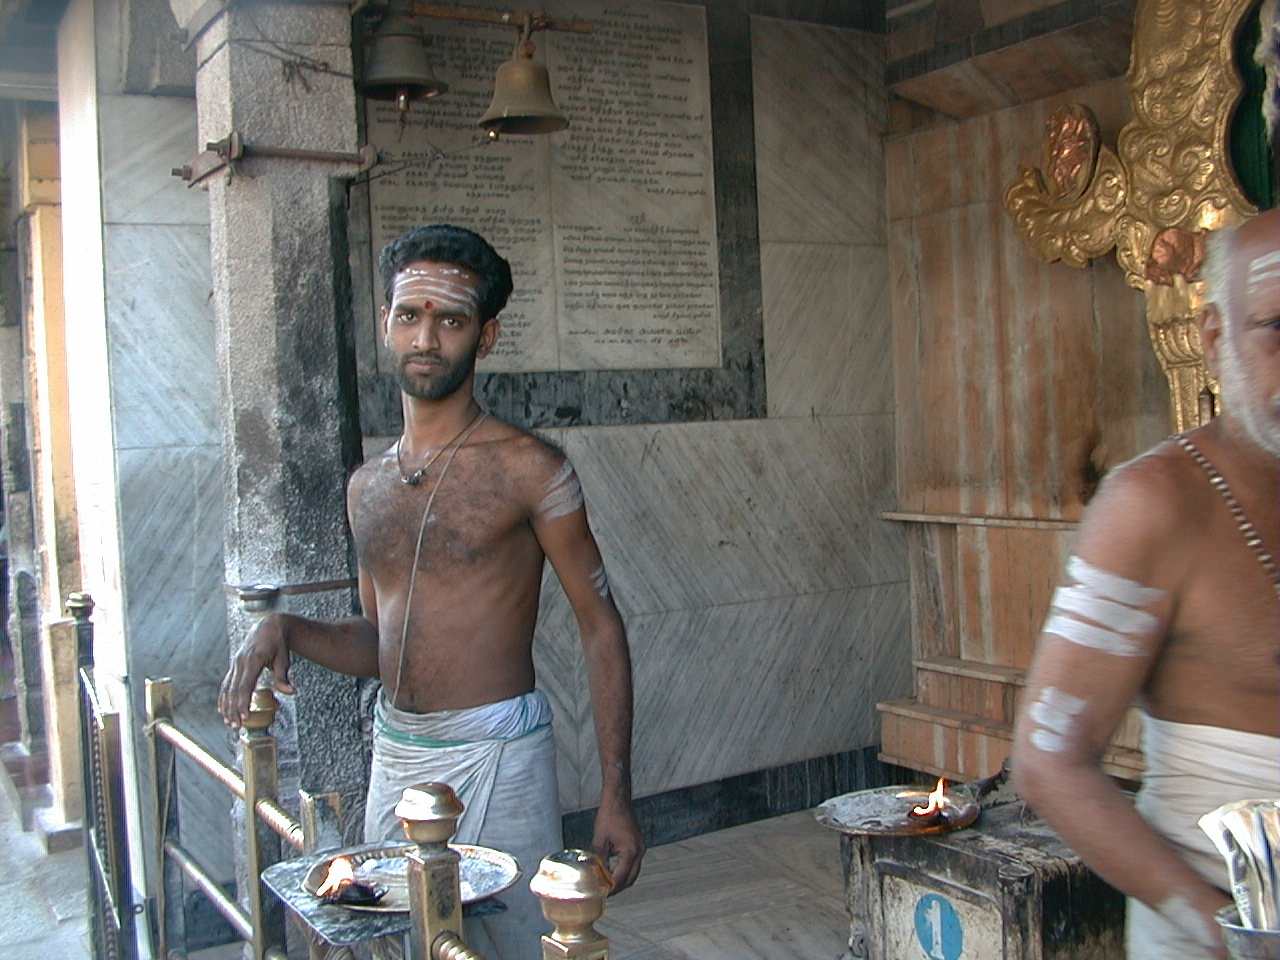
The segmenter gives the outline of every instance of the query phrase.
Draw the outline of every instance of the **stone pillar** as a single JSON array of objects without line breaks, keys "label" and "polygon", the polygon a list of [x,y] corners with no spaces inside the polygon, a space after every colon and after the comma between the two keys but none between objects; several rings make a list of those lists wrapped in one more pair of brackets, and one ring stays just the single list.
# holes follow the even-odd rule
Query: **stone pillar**
[{"label": "stone pillar", "polygon": [[36,534],[29,435],[30,408],[27,363],[26,319],[30,309],[32,258],[30,246],[31,227],[26,213],[28,161],[26,148],[26,105],[6,105],[3,118],[5,182],[0,182],[0,244],[18,254],[3,258],[3,271],[0,275],[0,439],[0,484],[3,488],[7,541],[5,634],[13,661],[12,695],[16,697],[20,740],[5,747],[4,766],[21,765],[29,755],[43,753],[45,742],[41,705],[42,691],[39,664],[39,556]]},{"label": "stone pillar", "polygon": [[80,590],[79,542],[73,473],[64,322],[61,213],[59,181],[57,114],[52,107],[30,106],[24,119],[22,140],[25,159],[23,191],[24,214],[28,224],[30,299],[26,312],[26,335],[30,350],[31,411],[36,537],[41,546],[39,551],[40,659],[43,689],[43,727],[47,733],[49,783],[52,805],[37,812],[37,830],[48,847],[62,847],[78,838],[75,828],[83,813],[79,736],[77,646],[72,623],[62,610],[65,597]]},{"label": "stone pillar", "polygon": [[[352,78],[348,3],[272,1],[231,3],[206,24],[210,6],[186,0],[170,0],[179,25],[197,37],[198,148],[238,133],[249,155],[202,181],[209,197],[212,274],[221,401],[225,505],[225,580],[230,585],[269,583],[285,587],[284,610],[328,620],[352,614],[355,593],[348,588],[304,592],[306,587],[352,577],[345,513],[345,481],[359,456],[346,241],[346,195],[341,178],[353,176],[357,168],[328,160],[253,156],[253,147],[356,153],[356,105]],[[300,694],[285,699],[273,731],[280,739],[281,797],[286,804],[296,802],[296,789],[343,792],[346,810],[358,808],[367,777],[367,759],[360,730],[357,682],[296,660],[291,674]],[[228,620],[231,650],[237,649],[250,623],[233,594],[229,594]]]}]

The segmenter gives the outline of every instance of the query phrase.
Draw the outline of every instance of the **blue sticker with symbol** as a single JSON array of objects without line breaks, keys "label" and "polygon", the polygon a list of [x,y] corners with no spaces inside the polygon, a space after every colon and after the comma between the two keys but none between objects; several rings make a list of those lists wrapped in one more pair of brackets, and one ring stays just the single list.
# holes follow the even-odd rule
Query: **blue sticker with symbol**
[{"label": "blue sticker with symbol", "polygon": [[960,920],[954,908],[946,898],[935,894],[928,894],[918,899],[915,911],[915,928],[918,939],[928,960],[960,960],[963,952],[963,932]]}]

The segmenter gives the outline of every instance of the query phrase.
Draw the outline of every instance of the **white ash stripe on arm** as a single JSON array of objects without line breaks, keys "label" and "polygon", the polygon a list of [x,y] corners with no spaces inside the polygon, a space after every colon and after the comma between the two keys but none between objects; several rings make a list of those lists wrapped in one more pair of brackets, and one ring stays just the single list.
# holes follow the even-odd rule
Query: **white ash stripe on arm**
[{"label": "white ash stripe on arm", "polygon": [[1121,576],[1117,576],[1092,565],[1076,556],[1072,556],[1068,563],[1068,574],[1083,586],[1102,596],[1133,607],[1139,607],[1158,601],[1166,595],[1164,591],[1157,588],[1150,588]]},{"label": "white ash stripe on arm", "polygon": [[592,586],[598,595],[603,599],[609,599],[611,595],[610,588],[606,572],[602,563],[595,572],[591,574],[589,579]]},{"label": "white ash stripe on arm", "polygon": [[1159,619],[1141,607],[1157,602],[1166,596],[1165,592],[1107,572],[1073,556],[1068,562],[1068,574],[1078,583],[1058,588],[1053,597],[1051,613],[1043,628],[1043,632],[1110,655],[1127,657],[1142,656],[1149,652],[1149,642],[1159,630]]},{"label": "white ash stripe on arm", "polygon": [[1036,726],[1029,736],[1030,743],[1042,752],[1062,753],[1077,736],[1078,717],[1087,704],[1087,700],[1064,692],[1053,687],[1045,687],[1028,710],[1028,716]]},{"label": "white ash stripe on arm", "polygon": [[546,520],[552,520],[569,515],[582,509],[584,505],[583,495],[579,481],[571,463],[567,459],[546,486],[543,499],[538,507],[538,513]]}]

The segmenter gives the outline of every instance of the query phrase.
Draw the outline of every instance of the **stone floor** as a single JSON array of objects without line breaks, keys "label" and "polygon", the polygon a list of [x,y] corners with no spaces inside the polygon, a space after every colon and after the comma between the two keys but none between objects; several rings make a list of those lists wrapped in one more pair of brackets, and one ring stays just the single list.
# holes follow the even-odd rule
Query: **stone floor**
[{"label": "stone floor", "polygon": [[35,835],[21,829],[10,790],[0,788],[0,955],[7,960],[80,960],[92,956],[89,948],[84,851],[78,848],[46,856]]},{"label": "stone floor", "polygon": [[834,960],[845,952],[849,926],[844,904],[838,835],[818,825],[807,811],[736,827],[655,848],[648,852],[638,884],[609,903],[599,929],[611,938],[613,960]]},{"label": "stone floor", "polygon": [[[633,889],[610,902],[599,928],[612,939],[612,960],[835,960],[844,952],[849,923],[844,913],[838,837],[817,825],[806,811],[737,827],[649,850],[641,877]],[[7,960],[81,960],[89,957],[83,853],[79,849],[46,857],[33,835],[20,829],[7,791],[0,790],[0,956]],[[230,946],[192,955],[203,960],[229,960],[240,952]]]}]

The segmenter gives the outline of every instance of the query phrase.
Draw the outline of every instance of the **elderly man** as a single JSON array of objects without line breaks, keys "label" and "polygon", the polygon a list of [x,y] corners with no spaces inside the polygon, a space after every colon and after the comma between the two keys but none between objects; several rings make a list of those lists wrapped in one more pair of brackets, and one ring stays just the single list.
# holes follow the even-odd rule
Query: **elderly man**
[{"label": "elderly man", "polygon": [[[536,687],[531,652],[544,560],[550,560],[576,616],[585,653],[602,769],[602,792],[592,846],[612,859],[616,892],[636,879],[644,847],[631,807],[629,763],[632,697],[628,646],[572,464],[560,450],[480,409],[473,395],[475,361],[491,351],[499,335],[499,316],[513,287],[509,266],[481,237],[466,229],[438,224],[412,231],[387,245],[379,260],[387,301],[381,317],[384,342],[394,359],[404,410],[404,432],[390,450],[357,469],[348,486],[348,513],[356,549],[362,616],[331,624],[277,613],[257,625],[224,680],[219,709],[233,728],[243,722],[258,675],[269,666],[278,688],[287,692],[291,653],[351,675],[381,677],[364,833],[372,841],[401,835],[393,809],[405,786],[431,779],[451,784],[466,806],[455,839],[511,851],[529,878],[542,858],[562,847],[549,702]],[[508,912],[467,927],[468,940],[492,960],[540,957],[538,936],[546,924],[525,882],[504,895]]]},{"label": "elderly man", "polygon": [[[1213,911],[1229,902],[1225,864],[1196,823],[1201,815],[1232,799],[1280,795],[1280,499],[1280,214],[1275,209],[1209,236],[1201,335],[1206,363],[1222,385],[1223,413],[1208,425],[1169,439],[1110,474],[1086,513],[1031,667],[1014,741],[1017,789],[1094,870],[1130,897],[1127,936],[1129,960],[1196,960],[1226,956]],[[1098,766],[1098,758],[1135,696],[1144,705],[1146,775],[1135,807]]]}]

